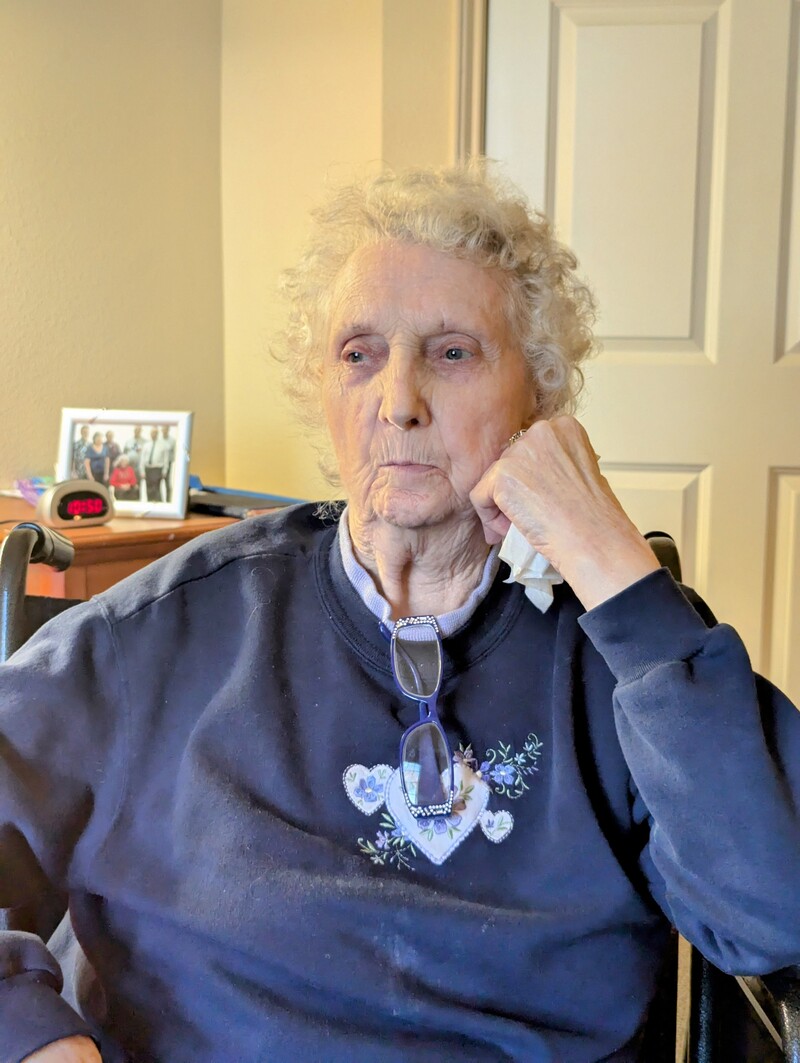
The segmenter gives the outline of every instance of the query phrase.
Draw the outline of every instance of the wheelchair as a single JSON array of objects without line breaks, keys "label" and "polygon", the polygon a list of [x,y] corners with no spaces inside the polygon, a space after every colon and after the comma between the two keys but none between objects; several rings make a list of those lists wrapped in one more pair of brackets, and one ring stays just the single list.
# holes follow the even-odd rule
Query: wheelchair
[{"label": "wheelchair", "polygon": [[[800,1063],[800,967],[789,968],[758,978],[729,976],[718,970],[696,950],[691,948],[688,974],[689,990],[689,1021],[686,1055],[678,1054],[685,1063],[767,1063],[772,1060]],[[0,665],[45,622],[78,601],[25,595],[27,565],[41,563],[62,571],[73,561],[74,547],[64,536],[30,521],[14,526],[0,548]],[[640,1052],[641,1063],[673,1063],[676,1059],[676,1019],[679,995],[679,938],[675,933],[665,961],[657,994],[649,1011]],[[59,926],[59,933],[69,932],[66,896],[55,894],[43,905],[0,913],[0,929],[32,931],[47,940]],[[677,581],[681,580],[681,565],[676,545],[668,534],[656,531],[646,536],[661,565],[668,568]]]}]

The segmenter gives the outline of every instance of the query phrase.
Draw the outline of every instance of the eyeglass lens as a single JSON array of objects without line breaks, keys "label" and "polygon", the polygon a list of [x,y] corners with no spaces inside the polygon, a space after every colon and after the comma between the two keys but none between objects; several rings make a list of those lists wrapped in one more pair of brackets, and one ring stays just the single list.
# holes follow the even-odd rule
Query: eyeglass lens
[{"label": "eyeglass lens", "polygon": [[410,696],[423,699],[432,697],[438,689],[441,679],[442,662],[440,644],[436,630],[430,625],[425,623],[406,626],[398,631],[394,640],[394,664],[397,681],[404,693]]},{"label": "eyeglass lens", "polygon": [[451,768],[448,748],[440,727],[435,722],[422,722],[408,732],[403,741],[401,751],[401,767],[406,795],[410,805],[420,807],[444,804],[450,796]]}]

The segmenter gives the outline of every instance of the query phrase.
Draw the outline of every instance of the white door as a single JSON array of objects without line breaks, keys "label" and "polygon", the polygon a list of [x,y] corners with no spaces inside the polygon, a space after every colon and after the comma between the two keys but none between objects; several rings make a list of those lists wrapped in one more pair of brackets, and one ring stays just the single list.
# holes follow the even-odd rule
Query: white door
[{"label": "white door", "polygon": [[743,636],[756,666],[800,702],[800,137],[798,133],[798,52],[800,0],[582,0],[489,0],[486,133],[487,154],[503,161],[534,202],[553,217],[561,237],[574,248],[601,304],[597,330],[604,352],[589,366],[587,396],[582,415],[612,485],[641,530],[664,528],[678,539],[686,580],[705,597],[719,618],[733,624]]}]

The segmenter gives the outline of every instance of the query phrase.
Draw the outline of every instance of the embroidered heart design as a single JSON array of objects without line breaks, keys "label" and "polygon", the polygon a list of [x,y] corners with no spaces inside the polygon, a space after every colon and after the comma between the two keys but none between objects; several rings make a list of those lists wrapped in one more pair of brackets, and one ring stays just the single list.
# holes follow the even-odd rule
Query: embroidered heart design
[{"label": "embroidered heart design", "polygon": [[353,764],[346,768],[343,774],[343,784],[348,797],[358,810],[368,816],[375,812],[383,805],[386,798],[386,784],[393,770],[389,765],[381,764],[368,768],[360,764]]},{"label": "embroidered heart design", "polygon": [[485,809],[481,813],[479,819],[481,829],[486,837],[492,842],[497,843],[504,841],[513,828],[514,822],[512,814],[504,809],[495,812]]},{"label": "embroidered heart design", "polygon": [[453,811],[450,816],[439,816],[426,819],[416,819],[408,809],[402,789],[399,771],[395,770],[391,775],[386,786],[386,805],[395,821],[415,848],[437,865],[441,865],[474,829],[486,807],[491,793],[489,786],[462,763],[455,763],[454,768],[455,797]]}]

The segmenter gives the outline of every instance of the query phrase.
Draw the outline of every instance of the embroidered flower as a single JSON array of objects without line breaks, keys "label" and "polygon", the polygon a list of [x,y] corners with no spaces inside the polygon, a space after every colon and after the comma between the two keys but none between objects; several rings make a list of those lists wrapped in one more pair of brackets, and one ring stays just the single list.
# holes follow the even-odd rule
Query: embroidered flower
[{"label": "embroidered flower", "polygon": [[439,816],[431,818],[422,818],[417,821],[420,831],[424,832],[432,830],[436,834],[443,834],[447,832],[449,827],[457,827],[461,820],[461,816],[457,814],[451,814],[449,817]]},{"label": "embroidered flower", "polygon": [[437,817],[434,821],[434,832],[441,834],[447,832],[448,828],[453,828],[458,826],[461,822],[462,817],[456,813],[452,813],[446,817]]},{"label": "embroidered flower", "polygon": [[381,829],[377,831],[374,842],[364,838],[359,838],[358,842],[361,852],[368,856],[373,864],[380,866],[394,866],[400,869],[410,869],[413,865],[411,860],[417,856],[417,851],[409,838],[388,812],[384,811],[381,820]]},{"label": "embroidered flower", "polygon": [[515,767],[509,764],[497,764],[491,771],[490,775],[493,781],[501,785],[510,786],[515,782],[517,773]]},{"label": "embroidered flower", "polygon": [[542,750],[542,743],[532,731],[525,740],[522,753],[516,753],[511,744],[500,742],[496,748],[489,749],[480,769],[481,775],[493,788],[498,795],[512,799],[517,799],[530,788],[525,779],[538,772],[538,763]]},{"label": "embroidered flower", "polygon": [[453,757],[454,763],[458,764],[462,764],[469,768],[473,771],[477,771],[477,760],[474,755],[471,745],[468,745],[465,749],[462,745],[458,750],[454,752]]},{"label": "embroidered flower", "polygon": [[450,829],[457,828],[462,821],[462,817],[459,813],[464,811],[466,807],[466,801],[462,798],[458,798],[453,803],[453,808],[451,813],[447,816],[440,816],[424,818],[417,821],[419,827],[421,831],[429,831],[432,829],[435,834],[444,834]]},{"label": "embroidered flower", "polygon": [[373,803],[377,801],[379,796],[383,794],[385,788],[383,783],[377,782],[374,774],[366,778],[362,777],[355,791],[355,795],[366,802]]}]

